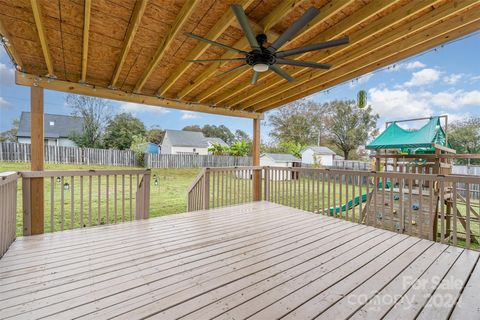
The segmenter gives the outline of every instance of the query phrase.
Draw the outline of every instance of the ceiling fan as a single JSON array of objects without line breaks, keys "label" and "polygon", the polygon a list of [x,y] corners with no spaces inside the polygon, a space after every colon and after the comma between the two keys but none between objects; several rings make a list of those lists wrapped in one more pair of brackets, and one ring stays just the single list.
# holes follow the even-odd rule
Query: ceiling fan
[{"label": "ceiling fan", "polygon": [[247,39],[252,50],[247,52],[212,40],[207,39],[192,33],[184,33],[189,37],[244,55],[244,57],[225,59],[217,59],[189,60],[189,62],[197,63],[241,61],[245,63],[219,74],[222,75],[244,68],[251,66],[253,70],[252,84],[256,84],[260,73],[264,72],[270,69],[282,77],[289,81],[294,81],[293,77],[278,66],[280,65],[287,65],[325,69],[329,69],[332,65],[305,61],[285,59],[287,57],[303,53],[332,47],[349,43],[349,37],[304,46],[283,51],[278,51],[284,44],[292,38],[313,19],[319,14],[319,10],[312,6],[282,34],[272,43],[267,47],[265,46],[267,42],[267,36],[262,33],[255,36],[248,22],[248,19],[242,7],[235,3],[231,7]]}]

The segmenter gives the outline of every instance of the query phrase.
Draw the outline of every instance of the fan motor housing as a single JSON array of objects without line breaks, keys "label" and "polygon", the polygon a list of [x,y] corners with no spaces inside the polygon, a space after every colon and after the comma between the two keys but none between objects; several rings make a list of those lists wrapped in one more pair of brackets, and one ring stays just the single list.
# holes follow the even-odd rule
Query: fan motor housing
[{"label": "fan motor housing", "polygon": [[274,54],[263,48],[261,52],[257,51],[252,51],[247,54],[246,59],[246,63],[249,65],[253,66],[259,64],[273,65],[276,61],[276,58]]}]

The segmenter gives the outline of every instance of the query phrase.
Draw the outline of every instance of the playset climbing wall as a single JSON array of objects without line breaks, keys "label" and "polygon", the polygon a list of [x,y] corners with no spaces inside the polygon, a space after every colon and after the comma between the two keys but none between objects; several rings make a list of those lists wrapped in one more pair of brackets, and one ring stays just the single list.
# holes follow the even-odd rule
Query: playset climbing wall
[{"label": "playset climbing wall", "polygon": [[422,190],[421,195],[418,187],[411,190],[404,188],[402,193],[398,188],[386,189],[379,188],[371,193],[364,211],[365,215],[364,222],[369,225],[384,229],[416,236],[426,239],[433,238],[432,229],[435,218],[436,207],[438,202],[435,193],[431,198],[429,190]]}]

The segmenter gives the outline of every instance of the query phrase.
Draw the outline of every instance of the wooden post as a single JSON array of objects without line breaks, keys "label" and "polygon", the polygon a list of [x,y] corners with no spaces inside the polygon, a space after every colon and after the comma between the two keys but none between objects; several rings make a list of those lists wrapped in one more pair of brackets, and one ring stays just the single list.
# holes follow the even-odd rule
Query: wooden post
[{"label": "wooden post", "polygon": [[[253,133],[252,154],[252,158],[253,166],[260,166],[260,127],[261,119],[253,119]],[[261,201],[262,196],[261,195],[261,170],[253,170],[252,182],[253,184],[253,201]]]},{"label": "wooden post", "polygon": [[[31,171],[44,171],[44,97],[43,88],[37,87],[31,87]],[[44,178],[30,178],[30,213],[31,221],[30,226],[32,235],[44,233]]]},{"label": "wooden post", "polygon": [[[209,168],[205,168],[204,172],[203,183],[203,208],[204,210],[209,209],[210,205],[209,206],[210,196],[210,170]],[[232,192],[232,190],[229,191]]]}]

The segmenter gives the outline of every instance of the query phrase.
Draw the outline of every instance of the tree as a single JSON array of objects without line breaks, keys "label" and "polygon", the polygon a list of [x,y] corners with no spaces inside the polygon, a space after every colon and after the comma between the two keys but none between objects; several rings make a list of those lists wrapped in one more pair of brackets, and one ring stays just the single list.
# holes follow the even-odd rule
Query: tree
[{"label": "tree", "polygon": [[147,143],[147,139],[145,136],[139,135],[136,135],[132,136],[132,142],[130,148],[134,153],[138,165],[143,166],[144,162],[145,152],[145,144]]},{"label": "tree", "polygon": [[181,130],[185,131],[202,132],[202,128],[198,125],[190,125],[185,127]]},{"label": "tree", "polygon": [[[471,117],[464,120],[455,121],[450,124],[450,129],[448,133],[448,140],[452,148],[456,150],[458,154],[459,153],[464,153],[473,154],[480,153],[480,117]],[[480,163],[479,159],[472,159],[470,163],[472,164],[476,164]],[[461,158],[458,162],[462,164],[467,163],[467,160]]]},{"label": "tree", "polygon": [[251,141],[251,139],[249,135],[245,131],[238,129],[235,132],[234,137],[235,135],[235,141]]},{"label": "tree", "polygon": [[222,146],[223,145],[215,143],[210,147],[209,146],[208,151],[212,153],[214,155],[225,155],[228,151],[228,146],[227,148]]},{"label": "tree", "polygon": [[371,106],[361,109],[356,105],[355,101],[334,101],[327,104],[329,121],[328,129],[332,143],[338,147],[343,152],[345,160],[348,160],[350,152],[357,149],[361,145],[366,143],[369,138],[377,134],[376,124],[379,117],[378,114],[374,114]]},{"label": "tree", "polygon": [[234,143],[229,147],[228,151],[230,155],[235,156],[246,156],[249,154],[250,150],[250,145],[247,141],[243,140],[244,141],[238,141]]},{"label": "tree", "polygon": [[321,135],[325,136],[326,132],[325,127],[328,119],[325,117],[326,111],[326,106],[312,101],[304,100],[298,100],[278,109],[271,114],[268,119],[269,126],[271,127],[270,135],[277,143],[286,142],[292,142],[304,145],[317,145],[320,139]]},{"label": "tree", "polygon": [[102,138],[106,125],[110,120],[112,116],[112,112],[111,107],[107,100],[94,97],[71,94],[68,94],[66,98],[66,105],[72,109],[71,115],[83,118],[83,132],[79,133],[73,133],[70,138],[80,147],[86,147],[97,148],[102,147]]},{"label": "tree", "polygon": [[12,121],[12,125],[11,129],[0,133],[0,142],[17,142],[17,134],[19,126],[19,120],[20,119],[16,118]]},{"label": "tree", "polygon": [[149,129],[146,134],[146,137],[148,141],[149,142],[159,145],[162,143],[165,132],[165,131],[157,127],[155,127],[150,129]]},{"label": "tree", "polygon": [[104,143],[107,148],[113,148],[122,150],[127,149],[132,145],[133,140],[133,136],[145,136],[146,132],[143,122],[139,119],[128,113],[122,113],[115,116],[109,123],[105,131]]},{"label": "tree", "polygon": [[215,125],[204,125],[202,129],[202,131],[205,137],[215,137],[220,138],[224,141],[229,145],[235,142],[235,135],[231,132],[229,128],[224,125],[217,126]]},{"label": "tree", "polygon": [[287,153],[293,155],[298,158],[301,158],[301,151],[307,146],[291,141],[284,141],[280,143],[280,151],[284,153]]}]

